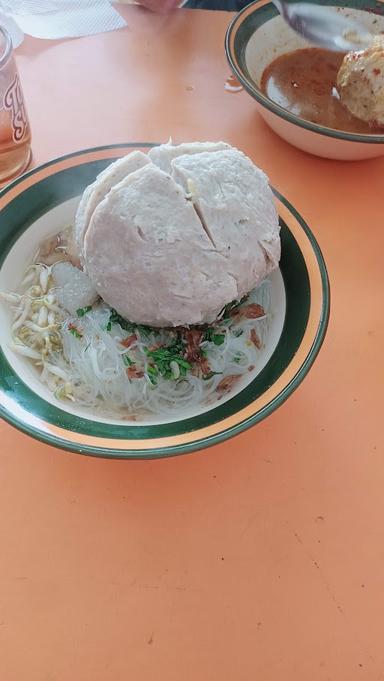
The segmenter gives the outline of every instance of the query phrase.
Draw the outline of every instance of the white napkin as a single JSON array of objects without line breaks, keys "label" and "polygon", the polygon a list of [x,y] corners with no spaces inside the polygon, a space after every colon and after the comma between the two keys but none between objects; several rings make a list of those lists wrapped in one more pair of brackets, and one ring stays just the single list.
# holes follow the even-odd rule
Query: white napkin
[{"label": "white napkin", "polygon": [[9,30],[15,47],[22,42],[23,32],[37,38],[48,39],[55,39],[84,36],[114,30],[126,26],[126,22],[112,6],[108,0],[0,0],[0,24],[5,26]]}]

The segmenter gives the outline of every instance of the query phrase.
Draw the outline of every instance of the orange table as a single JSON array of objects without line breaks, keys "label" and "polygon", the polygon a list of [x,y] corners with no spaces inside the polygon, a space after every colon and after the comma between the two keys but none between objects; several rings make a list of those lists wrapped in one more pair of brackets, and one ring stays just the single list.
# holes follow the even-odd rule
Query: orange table
[{"label": "orange table", "polygon": [[290,147],[265,127],[247,93],[231,94],[223,88],[229,72],[223,50],[223,38],[230,14],[181,10],[168,19],[126,6],[127,30],[78,40],[47,42],[27,39],[18,51],[18,60],[33,130],[35,163],[81,148],[117,142],[210,139],[224,139],[246,151],[268,173],[273,184],[294,203],[315,232],[327,260],[332,288],[332,313],[327,339],[312,372],[289,401],[267,420],[233,440],[209,450],[179,458],[149,462],[104,461],[68,454],[33,441],[5,424],[1,424],[0,565],[0,680],[7,681],[374,681],[384,678],[383,616],[384,606],[384,448],[382,423],[384,270],[383,193],[384,160],[345,164],[312,158]]}]

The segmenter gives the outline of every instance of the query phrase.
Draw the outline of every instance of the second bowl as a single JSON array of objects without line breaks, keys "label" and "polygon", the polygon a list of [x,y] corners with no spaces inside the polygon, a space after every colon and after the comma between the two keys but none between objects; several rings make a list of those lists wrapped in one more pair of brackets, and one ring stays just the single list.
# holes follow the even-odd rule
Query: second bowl
[{"label": "second bowl", "polygon": [[[261,78],[266,67],[279,56],[310,45],[293,31],[283,20],[272,3],[267,0],[256,0],[235,16],[228,29],[226,37],[226,54],[233,72],[244,88],[256,101],[257,108],[268,125],[280,136],[293,145],[306,152],[322,157],[339,160],[358,160],[376,157],[384,154],[384,134],[360,134],[333,129],[306,120],[290,112],[267,97],[261,89]],[[383,3],[372,0],[346,0],[339,2],[333,0],[316,4],[325,4],[356,19],[363,24],[374,34],[384,33]]]}]

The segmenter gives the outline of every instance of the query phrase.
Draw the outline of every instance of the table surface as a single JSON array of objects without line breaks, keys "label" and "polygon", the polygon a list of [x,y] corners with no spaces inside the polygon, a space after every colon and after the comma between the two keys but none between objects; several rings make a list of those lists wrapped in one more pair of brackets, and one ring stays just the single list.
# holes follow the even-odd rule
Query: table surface
[{"label": "table surface", "polygon": [[229,93],[224,86],[229,73],[222,43],[230,14],[180,9],[167,19],[133,7],[123,7],[129,26],[122,31],[75,40],[45,42],[27,38],[18,51],[18,62],[32,125],[35,164],[74,150],[117,142],[223,139],[243,149],[267,172],[274,186],[294,204],[313,229],[327,261],[332,289],[332,309],[328,335],[313,369],[295,394],[271,417],[239,437],[203,452],[167,460],[135,462],[97,460],[59,451],[32,440],[3,423],[0,432],[0,677],[2,681],[234,681],[350,681],[383,679],[384,546],[383,542],[384,484],[382,413],[383,359],[383,159],[348,164],[314,158],[290,147],[266,128],[247,93]]}]

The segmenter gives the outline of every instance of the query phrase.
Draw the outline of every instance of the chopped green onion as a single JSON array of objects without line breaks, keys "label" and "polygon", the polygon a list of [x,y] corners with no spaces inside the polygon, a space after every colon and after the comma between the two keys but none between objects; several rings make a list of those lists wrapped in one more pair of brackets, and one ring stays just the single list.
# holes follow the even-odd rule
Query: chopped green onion
[{"label": "chopped green onion", "polygon": [[244,329],[241,328],[233,330],[233,334],[236,338],[241,336],[243,334],[243,330]]},{"label": "chopped green onion", "polygon": [[158,374],[167,379],[171,380],[175,380],[175,372],[172,368],[171,363],[175,363],[178,365],[180,372],[180,376],[185,376],[188,370],[192,369],[192,365],[184,358],[185,345],[180,339],[176,339],[173,343],[168,346],[164,346],[151,351],[147,347],[145,350],[147,356],[151,359]]},{"label": "chopped green onion", "polygon": [[112,324],[119,324],[122,329],[130,333],[139,333],[144,336],[147,336],[151,333],[157,333],[154,329],[143,325],[137,324],[130,322],[117,313],[116,310],[112,309],[110,315],[106,328],[107,331],[110,332],[112,328]]},{"label": "chopped green onion", "polygon": [[216,334],[212,336],[213,343],[217,346],[219,346],[223,344],[225,340],[225,335],[223,334]]},{"label": "chopped green onion", "polygon": [[68,327],[68,329],[73,336],[78,339],[81,339],[83,335],[83,334],[79,332],[77,328],[72,324],[71,323]]},{"label": "chopped green onion", "polygon": [[209,342],[213,342],[215,345],[219,346],[223,344],[225,340],[225,334],[220,333],[216,333],[215,329],[211,327],[207,329],[206,330],[202,339]]},{"label": "chopped green onion", "polygon": [[76,312],[78,317],[82,317],[86,314],[91,310],[92,310],[92,305],[90,305],[85,307],[77,309],[77,311]]},{"label": "chopped green onion", "polygon": [[225,306],[224,307],[221,312],[223,320],[224,319],[226,319],[231,315],[229,314],[241,305],[247,300],[248,296],[249,295],[245,295],[238,301],[236,300],[229,303]]},{"label": "chopped green onion", "polygon": [[147,374],[149,379],[152,384],[153,385],[157,385],[157,382],[158,370],[156,366],[148,365],[147,368]]},{"label": "chopped green onion", "polygon": [[186,368],[184,369],[190,370],[192,367],[192,365],[188,362],[182,358],[178,357],[175,357],[174,360],[175,361],[178,363],[179,367]]}]

